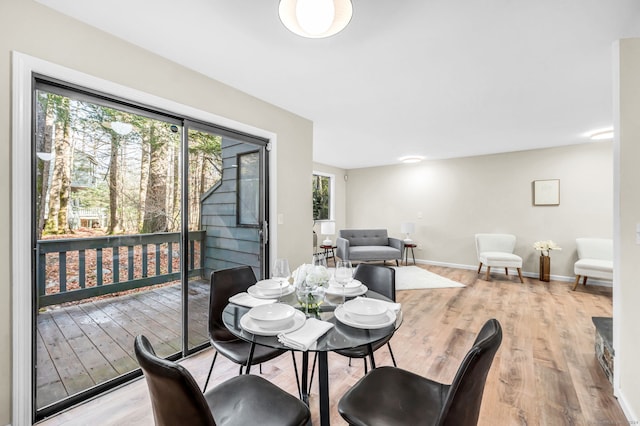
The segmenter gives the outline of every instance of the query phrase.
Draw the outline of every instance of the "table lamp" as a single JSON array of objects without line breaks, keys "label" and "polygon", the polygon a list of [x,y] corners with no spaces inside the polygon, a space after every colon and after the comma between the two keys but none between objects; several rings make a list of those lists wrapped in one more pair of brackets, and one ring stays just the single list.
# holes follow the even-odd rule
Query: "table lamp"
[{"label": "table lamp", "polygon": [[320,229],[321,227],[320,232],[322,235],[326,235],[327,237],[326,239],[322,241],[322,245],[330,246],[332,243],[330,236],[335,234],[335,222],[333,221],[322,221],[321,224]]},{"label": "table lamp", "polygon": [[414,233],[415,229],[415,224],[411,222],[405,222],[401,224],[401,232],[405,234],[407,236],[404,240],[405,243],[411,243],[412,241],[410,237],[410,234]]}]

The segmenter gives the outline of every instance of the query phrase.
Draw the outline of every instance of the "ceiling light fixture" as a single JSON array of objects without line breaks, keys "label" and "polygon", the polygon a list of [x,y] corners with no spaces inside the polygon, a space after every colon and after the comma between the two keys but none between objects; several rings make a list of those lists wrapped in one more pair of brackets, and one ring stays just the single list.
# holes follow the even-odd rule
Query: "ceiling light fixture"
[{"label": "ceiling light fixture", "polygon": [[614,132],[612,128],[606,128],[608,129],[603,129],[591,132],[588,135],[591,140],[608,140],[613,139],[614,135]]},{"label": "ceiling light fixture", "polygon": [[292,32],[303,37],[312,38],[325,38],[336,34],[341,31],[347,26],[351,19],[353,10],[351,0],[280,0],[279,7],[279,17],[284,26]]},{"label": "ceiling light fixture", "polygon": [[113,131],[122,136],[124,136],[130,133],[133,129],[133,125],[129,123],[119,122],[120,121],[115,121],[110,123],[110,126]]},{"label": "ceiling light fixture", "polygon": [[406,156],[404,157],[400,157],[398,160],[402,162],[407,164],[412,163],[417,163],[425,159],[421,156]]}]

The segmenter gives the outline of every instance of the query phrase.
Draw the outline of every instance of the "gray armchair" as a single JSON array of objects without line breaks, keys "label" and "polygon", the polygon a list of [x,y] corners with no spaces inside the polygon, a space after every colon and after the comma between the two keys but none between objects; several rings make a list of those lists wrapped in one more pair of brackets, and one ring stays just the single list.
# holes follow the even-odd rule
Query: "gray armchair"
[{"label": "gray armchair", "polygon": [[336,242],[337,248],[337,257],[343,260],[360,261],[380,261],[395,260],[397,265],[403,256],[404,246],[404,242],[400,239],[388,237],[387,229],[347,229],[339,231],[339,235]]}]

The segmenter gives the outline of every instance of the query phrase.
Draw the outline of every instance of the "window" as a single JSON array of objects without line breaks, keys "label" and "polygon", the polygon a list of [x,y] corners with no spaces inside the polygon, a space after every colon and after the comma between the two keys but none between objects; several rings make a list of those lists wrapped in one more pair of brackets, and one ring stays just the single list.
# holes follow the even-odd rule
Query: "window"
[{"label": "window", "polygon": [[238,155],[238,192],[237,221],[239,225],[252,226],[258,226],[260,223],[260,196],[260,159],[258,151]]},{"label": "window", "polygon": [[331,220],[333,216],[333,203],[334,181],[334,176],[332,175],[316,172],[315,171],[312,177],[313,209],[313,220]]}]

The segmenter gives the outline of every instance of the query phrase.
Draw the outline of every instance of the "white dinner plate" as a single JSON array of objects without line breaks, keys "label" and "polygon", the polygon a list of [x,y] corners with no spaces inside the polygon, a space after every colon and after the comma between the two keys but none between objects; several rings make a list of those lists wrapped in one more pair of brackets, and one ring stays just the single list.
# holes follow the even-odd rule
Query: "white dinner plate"
[{"label": "white dinner plate", "polygon": [[255,283],[255,286],[260,289],[263,290],[267,291],[272,290],[279,290],[280,286],[280,281],[273,279],[267,279],[263,280],[260,280]]},{"label": "white dinner plate", "polygon": [[247,289],[247,293],[257,298],[264,299],[270,299],[288,295],[294,292],[295,290],[294,286],[290,285],[282,288],[282,293],[280,293],[280,290],[275,291],[271,291],[266,292],[259,288],[254,285]]},{"label": "white dinner plate", "polygon": [[334,314],[337,320],[343,323],[352,327],[366,329],[378,329],[386,327],[390,325],[394,324],[397,318],[395,312],[387,310],[385,318],[383,318],[381,322],[377,323],[367,324],[360,323],[355,320],[348,315],[344,310],[342,304],[335,309]]},{"label": "white dinner plate", "polygon": [[302,327],[306,321],[306,317],[303,312],[296,310],[293,317],[293,322],[289,324],[283,329],[263,329],[258,322],[245,313],[240,320],[240,324],[243,329],[255,335],[270,336],[275,336],[281,333],[286,333],[294,331]]},{"label": "white dinner plate", "polygon": [[[366,293],[369,289],[364,285],[362,284],[358,287],[352,288],[346,287],[344,292],[345,296],[350,297],[358,296]],[[331,295],[343,296],[343,287],[331,285],[326,289],[325,293]]]},{"label": "white dinner plate", "polygon": [[[358,288],[362,285],[363,285],[361,281],[353,279],[352,281],[348,283],[345,287],[347,289],[353,289]],[[329,281],[330,286],[334,286],[341,287],[341,285],[332,277]]]}]

